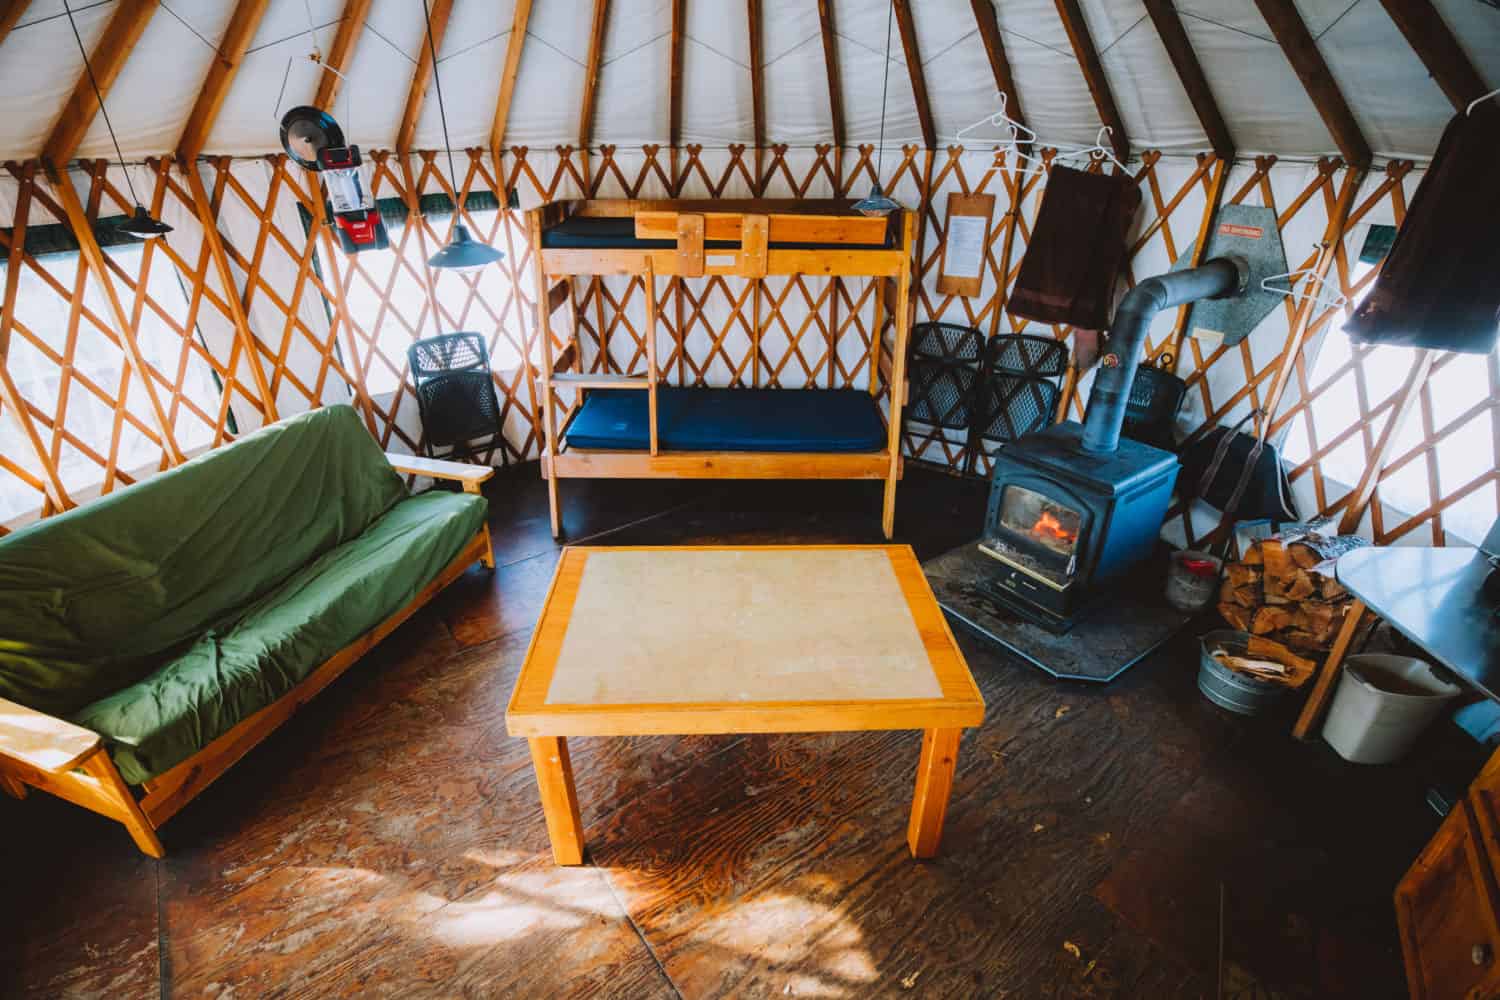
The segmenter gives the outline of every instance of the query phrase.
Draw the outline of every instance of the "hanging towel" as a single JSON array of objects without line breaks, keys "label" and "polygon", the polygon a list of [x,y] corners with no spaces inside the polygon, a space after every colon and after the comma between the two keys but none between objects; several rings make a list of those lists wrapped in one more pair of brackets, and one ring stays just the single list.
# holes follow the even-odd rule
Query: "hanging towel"
[{"label": "hanging towel", "polygon": [[1344,327],[1354,341],[1483,354],[1493,350],[1500,327],[1500,243],[1495,222],[1500,218],[1500,184],[1494,167],[1500,155],[1500,105],[1488,100],[1468,115],[1459,112],[1448,124],[1375,284]]},{"label": "hanging towel", "polygon": [[1095,330],[1108,328],[1116,283],[1126,255],[1126,237],[1142,197],[1135,180],[1124,174],[1093,174],[1058,165],[1048,172],[1044,198],[1006,310],[1013,315],[1050,323],[1069,324]]}]

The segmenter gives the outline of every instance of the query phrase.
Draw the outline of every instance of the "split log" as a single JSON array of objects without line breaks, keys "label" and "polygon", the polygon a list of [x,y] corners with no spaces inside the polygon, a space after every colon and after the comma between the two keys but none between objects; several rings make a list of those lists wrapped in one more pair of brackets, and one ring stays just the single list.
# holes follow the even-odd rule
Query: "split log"
[{"label": "split log", "polygon": [[1232,628],[1304,653],[1322,653],[1330,647],[1340,628],[1353,598],[1333,576],[1335,562],[1341,554],[1368,543],[1356,536],[1325,536],[1317,530],[1321,525],[1291,527],[1279,535],[1252,543],[1239,560],[1226,566],[1217,606],[1222,617]]}]

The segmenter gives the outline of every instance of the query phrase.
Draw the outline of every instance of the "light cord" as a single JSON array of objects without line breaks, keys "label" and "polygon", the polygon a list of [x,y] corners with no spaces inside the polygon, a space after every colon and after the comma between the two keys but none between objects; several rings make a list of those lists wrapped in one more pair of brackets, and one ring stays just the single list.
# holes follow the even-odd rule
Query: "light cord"
[{"label": "light cord", "polygon": [[455,197],[454,213],[460,212],[457,202],[458,189],[454,164],[449,137],[437,58],[431,27],[429,0],[423,0],[427,32],[427,43],[432,61],[434,82],[437,97],[446,153],[449,166],[450,181]]},{"label": "light cord", "polygon": [[881,175],[883,168],[883,156],[887,100],[892,27],[893,23],[894,9],[896,0],[891,0],[888,12],[887,34],[883,70],[883,80],[879,146],[877,152],[876,186],[881,185]]}]

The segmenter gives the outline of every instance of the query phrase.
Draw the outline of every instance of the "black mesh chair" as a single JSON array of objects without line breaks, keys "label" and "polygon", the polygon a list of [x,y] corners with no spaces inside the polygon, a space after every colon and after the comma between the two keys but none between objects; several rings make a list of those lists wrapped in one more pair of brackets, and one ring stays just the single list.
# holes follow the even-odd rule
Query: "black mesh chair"
[{"label": "black mesh chair", "polygon": [[978,405],[980,418],[976,425],[976,440],[969,466],[973,469],[980,452],[991,456],[998,446],[1053,423],[1060,396],[1059,378],[1067,371],[1068,351],[1065,343],[1054,338],[1024,334],[1004,334],[992,338],[987,353],[983,384]]},{"label": "black mesh chair", "polygon": [[[414,342],[408,350],[408,359],[424,429],[425,444],[429,456],[456,459],[472,459],[481,451],[495,449],[503,432],[500,420],[500,408],[493,381],[484,340],[478,333],[460,332],[431,337]],[[436,455],[437,449],[447,449],[446,454]]]},{"label": "black mesh chair", "polygon": [[983,339],[977,330],[953,324],[931,322],[914,325],[910,379],[911,399],[905,414],[908,421],[951,430],[967,430],[974,421],[974,404],[980,379],[979,367],[984,353]]},{"label": "black mesh chair", "polygon": [[1169,352],[1157,357],[1155,364],[1142,363],[1137,369],[1127,401],[1121,432],[1130,439],[1175,452],[1174,425],[1187,389],[1186,382],[1172,371],[1174,358]]}]

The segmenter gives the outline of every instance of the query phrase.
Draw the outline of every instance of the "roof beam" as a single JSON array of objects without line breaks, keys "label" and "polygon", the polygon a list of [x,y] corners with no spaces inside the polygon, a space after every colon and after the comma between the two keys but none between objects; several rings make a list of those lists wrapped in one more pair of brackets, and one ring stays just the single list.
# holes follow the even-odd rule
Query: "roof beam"
[{"label": "roof beam", "polygon": [[1255,0],[1256,5],[1331,134],[1345,161],[1354,167],[1363,168],[1369,166],[1373,154],[1304,22],[1292,0]]},{"label": "roof beam", "polygon": [[671,149],[676,149],[680,145],[682,113],[682,83],[685,16],[685,0],[672,0],[671,19],[669,85],[669,140]]},{"label": "roof beam", "polygon": [[1025,122],[1023,109],[1003,43],[996,16],[993,0],[970,0],[980,36],[988,58],[997,91],[1006,97],[1006,114],[1014,121],[1024,126]]},{"label": "roof beam", "polygon": [[906,60],[924,144],[927,149],[936,149],[937,138],[917,42],[912,14],[908,0],[891,0]]},{"label": "roof beam", "polygon": [[1474,100],[1490,90],[1430,0],[1380,0],[1386,11],[1421,60],[1425,68],[1457,110],[1464,110]]},{"label": "roof beam", "polygon": [[609,0],[594,0],[594,6],[590,42],[586,66],[583,97],[578,131],[580,149],[586,152],[592,141],[593,122],[609,6]]},{"label": "roof beam", "polygon": [[490,143],[492,155],[497,161],[504,146],[504,140],[532,5],[532,0],[517,0],[514,13],[501,79]]},{"label": "roof beam", "polygon": [[440,50],[452,8],[452,0],[432,0],[430,11],[431,40],[424,35],[407,100],[397,135],[395,150],[403,159],[409,152],[434,67],[434,54]]},{"label": "roof beam", "polygon": [[1130,144],[1101,63],[1079,4],[1077,0],[1055,0],[1056,7],[1102,123],[1109,127],[1113,149],[1117,159],[1123,162],[1129,159]]},{"label": "roof beam", "polygon": [[371,0],[347,0],[330,50],[323,62],[324,67],[314,101],[314,106],[326,110],[331,109],[338,94],[343,81],[340,75],[350,63],[357,41],[361,37]]},{"label": "roof beam", "polygon": [[832,0],[818,0],[818,8],[828,84],[834,143],[836,150],[844,147],[846,134],[842,100],[841,81],[837,56]]},{"label": "roof beam", "polygon": [[[120,0],[108,25],[88,60],[101,95],[107,94],[159,4],[159,0]],[[71,160],[100,107],[86,68],[78,80],[52,132],[43,147],[43,158],[52,165],[61,167]]]},{"label": "roof beam", "polygon": [[765,127],[763,77],[762,71],[763,59],[762,14],[760,0],[747,0],[748,37],[751,83],[754,148],[759,151],[765,147]]},{"label": "roof beam", "polygon": [[2,43],[17,23],[28,7],[30,0],[0,0],[0,43]]},{"label": "roof beam", "polygon": [[192,163],[203,149],[218,115],[219,110],[267,8],[269,0],[238,0],[208,74],[179,140],[177,157],[181,163]]},{"label": "roof beam", "polygon": [[1235,146],[1172,0],[1145,0],[1145,6],[1202,126],[1218,159],[1228,162],[1234,160]]}]

